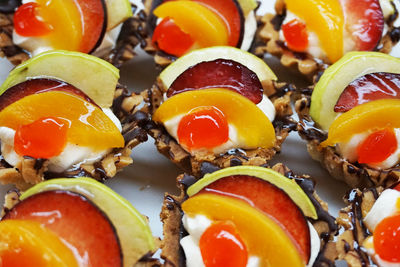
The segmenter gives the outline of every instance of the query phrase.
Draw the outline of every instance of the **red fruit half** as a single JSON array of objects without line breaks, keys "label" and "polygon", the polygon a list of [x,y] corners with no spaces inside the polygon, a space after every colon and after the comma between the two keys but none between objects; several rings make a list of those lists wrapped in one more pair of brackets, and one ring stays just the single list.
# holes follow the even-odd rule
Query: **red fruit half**
[{"label": "red fruit half", "polygon": [[76,95],[97,106],[97,104],[83,92],[75,87],[63,81],[43,78],[34,79],[25,81],[9,88],[4,93],[0,95],[0,111],[4,109],[4,108],[20,99],[29,95],[51,91],[61,91],[68,92],[72,94]]},{"label": "red fruit half", "polygon": [[90,53],[94,51],[101,43],[104,37],[106,31],[107,21],[107,14],[105,2],[104,0],[75,0],[75,2],[78,6],[78,8],[82,13],[82,23],[83,27],[82,32],[82,42],[80,46],[80,52],[86,53]]},{"label": "red fruit half", "polygon": [[224,59],[215,59],[217,60],[199,63],[189,68],[177,77],[168,90],[166,95],[169,97],[182,92],[199,89],[212,88],[225,88],[236,92],[246,97],[256,104],[262,100],[263,96],[263,91],[261,83],[256,74],[245,66],[235,61]]},{"label": "red fruit half", "polygon": [[400,98],[400,74],[379,72],[380,73],[373,73],[365,75],[356,79],[349,84],[344,90],[340,96],[334,108],[334,112],[344,112],[348,111],[354,107],[361,104],[375,100],[382,99],[387,99]]},{"label": "red fruit half", "polygon": [[46,191],[34,195],[17,204],[4,216],[3,220],[10,219],[15,219],[36,221],[40,223],[57,234],[61,238],[72,247],[76,249],[75,256],[80,255],[78,261],[82,261],[86,258],[88,262],[88,266],[109,266],[111,267],[122,266],[122,255],[118,237],[112,224],[103,212],[93,203],[83,196],[79,194],[67,191]]},{"label": "red fruit half", "polygon": [[379,0],[340,0],[343,9],[345,20],[345,29],[352,34],[352,38],[355,43],[357,51],[371,51],[376,47],[382,36],[384,25],[384,18],[382,10],[380,6]]},{"label": "red fruit half", "polygon": [[214,193],[237,198],[243,200],[274,218],[289,235],[297,246],[305,262],[308,262],[310,255],[310,246],[311,242],[308,224],[301,210],[284,191],[272,184],[264,180],[254,177],[243,175],[236,175],[219,179],[201,190],[199,193]]},{"label": "red fruit half", "polygon": [[227,27],[229,37],[228,41],[228,45],[233,46],[240,47],[243,40],[244,28],[244,16],[241,8],[237,0],[193,0],[202,4],[203,4],[216,13],[222,18]]}]

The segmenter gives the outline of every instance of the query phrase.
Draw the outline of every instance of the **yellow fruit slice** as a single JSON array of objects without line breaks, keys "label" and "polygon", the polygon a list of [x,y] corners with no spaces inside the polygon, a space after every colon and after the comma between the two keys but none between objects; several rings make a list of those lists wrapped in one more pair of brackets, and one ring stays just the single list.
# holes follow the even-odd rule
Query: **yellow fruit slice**
[{"label": "yellow fruit slice", "polygon": [[118,129],[102,110],[78,96],[59,91],[51,91],[43,93],[30,95],[15,102],[3,109],[0,113],[0,125],[11,128],[15,130],[20,125],[25,125],[44,117],[59,117],[69,120],[71,125],[67,135],[68,141],[77,145],[90,147],[96,150],[101,150],[111,148],[124,146],[124,140]]},{"label": "yellow fruit slice", "polygon": [[260,266],[305,266],[300,255],[295,246],[289,237],[278,224],[264,214],[240,200],[228,197],[205,193],[191,197],[182,204],[183,211],[189,216],[194,216],[198,214],[204,215],[213,221],[231,221],[237,228],[240,236],[244,241],[248,249],[249,255],[254,255],[260,257]]},{"label": "yellow fruit slice", "polygon": [[72,252],[60,239],[56,234],[36,222],[19,220],[5,220],[0,222],[0,265],[5,267],[10,266],[52,267],[56,266],[63,267],[73,267],[78,266],[77,260]]},{"label": "yellow fruit slice", "polygon": [[198,3],[190,1],[168,1],[159,6],[153,11],[154,15],[160,18],[170,17],[174,20],[175,24],[179,26],[184,32],[191,35],[201,47],[206,47],[220,45],[228,45],[228,31],[224,22],[217,14],[204,6]]},{"label": "yellow fruit slice", "polygon": [[64,49],[68,50],[79,51],[82,37],[82,28],[81,15],[76,4],[73,0],[35,0],[39,5],[45,7],[41,9],[40,15],[44,20],[52,26],[52,32],[47,36],[50,40],[51,46],[57,49]]},{"label": "yellow fruit slice", "polygon": [[305,21],[308,30],[316,33],[323,49],[327,55],[328,58],[332,63],[340,59],[343,54],[343,29],[344,21],[343,12],[339,1],[335,0],[305,0],[301,1],[297,0],[285,0],[286,5],[288,10],[296,15]]},{"label": "yellow fruit slice", "polygon": [[261,147],[268,148],[274,146],[275,142],[275,133],[273,125],[268,118],[255,104],[245,97],[233,91],[217,88],[219,89],[206,89],[183,92],[176,95],[168,99],[158,108],[153,116],[153,120],[159,122],[163,123],[172,118],[178,115],[186,114],[195,108],[202,106],[214,106],[224,113],[228,122],[237,128],[238,138],[243,148],[254,148]]},{"label": "yellow fruit slice", "polygon": [[349,111],[344,113],[335,120],[329,128],[328,139],[321,143],[321,146],[331,146],[336,144],[336,143],[348,141],[354,134],[360,133],[372,130],[376,130],[386,128],[400,128],[400,121],[399,117],[400,111],[400,100],[396,99],[381,99],[362,104],[353,108]]}]

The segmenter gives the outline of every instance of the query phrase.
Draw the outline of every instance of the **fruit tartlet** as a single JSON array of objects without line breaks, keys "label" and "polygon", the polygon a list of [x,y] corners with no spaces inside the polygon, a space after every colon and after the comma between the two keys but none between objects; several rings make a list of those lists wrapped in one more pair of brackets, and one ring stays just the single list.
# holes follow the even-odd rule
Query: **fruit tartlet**
[{"label": "fruit tartlet", "polygon": [[52,177],[66,177],[89,176],[100,180],[112,177],[120,170],[131,163],[131,149],[139,143],[147,140],[147,133],[139,125],[148,121],[147,115],[139,109],[143,107],[143,96],[132,94],[118,84],[119,70],[109,63],[93,56],[77,52],[55,50],[39,54],[13,69],[0,88],[0,133],[1,146],[0,183],[15,183],[20,188],[25,188]]},{"label": "fruit tartlet", "polygon": [[337,221],[341,229],[341,233],[336,243],[339,259],[346,260],[349,266],[399,266],[400,260],[400,186],[398,185],[393,188],[384,189],[383,187],[363,189],[365,190],[354,189],[347,194],[344,199],[348,206],[340,211]]},{"label": "fruit tartlet", "polygon": [[166,194],[160,218],[164,224],[164,238],[161,245],[162,250],[161,257],[174,266],[234,266],[262,266],[322,266],[332,266],[336,256],[335,244],[332,239],[337,230],[335,220],[327,211],[327,205],[314,192],[314,182],[307,176],[296,176],[288,168],[280,163],[271,168],[252,166],[239,166],[222,169],[208,174],[198,180],[194,177],[185,174],[178,177],[178,186],[182,193],[178,196]]},{"label": "fruit tartlet", "polygon": [[39,266],[43,267],[58,266],[74,267],[107,266],[111,267],[154,266],[157,260],[150,258],[156,249],[156,241],[153,237],[146,217],[142,215],[125,199],[103,184],[90,178],[79,178],[75,179],[57,178],[37,185],[22,193],[18,191],[10,191],[6,196],[6,201],[0,224],[0,260],[3,266]]},{"label": "fruit tartlet", "polygon": [[280,149],[282,143],[296,124],[291,118],[292,112],[290,101],[292,89],[290,85],[277,83],[276,77],[264,61],[245,51],[231,47],[212,47],[193,51],[178,59],[161,73],[155,84],[148,92],[148,99],[153,122],[148,126],[150,135],[154,138],[159,151],[184,170],[197,176],[201,176],[202,168],[209,166],[225,167],[239,165],[262,165],[272,158]]},{"label": "fruit tartlet", "polygon": [[177,58],[195,49],[199,49],[214,46],[230,46],[239,48],[248,51],[252,45],[257,27],[255,11],[259,4],[254,0],[201,0],[179,1],[145,0],[146,27],[143,31],[144,50],[153,55],[157,65],[163,67],[169,64]]},{"label": "fruit tartlet", "polygon": [[398,117],[400,106],[399,94],[400,90],[400,59],[378,52],[350,52],[341,59],[327,69],[313,88],[305,89],[301,98],[295,105],[300,118],[298,129],[299,135],[308,142],[307,147],[312,158],[320,162],[334,178],[344,181],[352,187],[382,185],[386,187],[397,181],[399,176],[398,168],[399,162],[399,134],[400,128]]},{"label": "fruit tartlet", "polygon": [[16,66],[30,57],[49,50],[67,50],[93,54],[106,60],[118,67],[124,62],[134,57],[134,49],[140,41],[134,35],[141,21],[131,12],[136,8],[127,0],[80,0],[76,1],[68,0],[25,0],[21,1],[13,0],[5,0],[0,5],[0,56],[5,56]]},{"label": "fruit tartlet", "polygon": [[275,6],[276,14],[267,13],[261,20],[262,25],[257,35],[257,41],[255,53],[261,55],[267,52],[280,57],[284,66],[297,68],[303,74],[311,78],[317,73],[324,70],[329,65],[337,61],[345,54],[350,51],[377,51],[389,53],[400,38],[400,29],[397,21],[399,4],[392,0],[327,0],[319,1],[309,0],[305,1],[287,0],[277,0]]}]

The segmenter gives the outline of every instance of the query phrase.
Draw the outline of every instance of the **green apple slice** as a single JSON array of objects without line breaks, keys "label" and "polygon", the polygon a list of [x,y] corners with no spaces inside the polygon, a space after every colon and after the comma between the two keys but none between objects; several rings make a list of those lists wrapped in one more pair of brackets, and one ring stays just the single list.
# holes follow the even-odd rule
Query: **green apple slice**
[{"label": "green apple slice", "polygon": [[84,195],[95,204],[107,215],[114,226],[120,239],[123,256],[123,266],[134,266],[140,258],[150,251],[155,251],[155,243],[151,231],[145,218],[125,199],[103,184],[91,178],[62,178],[50,180],[40,183],[29,189],[20,196],[20,199],[23,200],[34,194],[45,191],[54,190],[62,190],[75,192]]},{"label": "green apple slice", "polygon": [[133,16],[131,5],[129,0],[106,0],[107,18],[107,31],[108,31],[114,28],[127,19]]},{"label": "green apple slice", "polygon": [[276,76],[266,63],[263,60],[252,54],[234,47],[224,46],[217,46],[195,50],[179,58],[160,73],[160,78],[166,88],[169,88],[176,78],[188,68],[204,61],[210,61],[218,59],[227,59],[235,61],[244,65],[256,73],[261,82],[268,80],[277,80]]},{"label": "green apple slice", "polygon": [[7,89],[19,83],[32,78],[39,77],[43,78],[46,77],[62,80],[71,84],[85,93],[101,107],[110,107],[114,98],[114,94],[119,77],[119,70],[109,63],[94,56],[78,52],[59,50],[52,50],[40,54],[26,61],[12,70],[7,78],[0,88],[0,95]]},{"label": "green apple slice", "polygon": [[400,59],[393,57],[389,55],[377,52],[349,52],[338,61],[325,70],[325,71],[316,85],[313,91],[311,99],[310,115],[313,119],[322,129],[327,130],[335,119],[340,113],[334,112],[334,107],[341,94],[350,82],[351,82],[357,78],[370,73],[379,72],[383,72],[400,73]]},{"label": "green apple slice", "polygon": [[254,0],[237,0],[242,9],[243,13],[245,17],[253,10],[257,7],[257,2]]},{"label": "green apple slice", "polygon": [[318,218],[315,208],[311,201],[307,195],[295,181],[284,176],[279,173],[267,168],[254,166],[237,166],[219,170],[210,174],[206,174],[203,178],[188,188],[187,193],[189,197],[196,194],[205,187],[219,179],[225,177],[235,175],[244,175],[256,177],[262,179],[271,183],[286,192],[289,196],[297,205],[303,212],[307,216],[314,219]]}]

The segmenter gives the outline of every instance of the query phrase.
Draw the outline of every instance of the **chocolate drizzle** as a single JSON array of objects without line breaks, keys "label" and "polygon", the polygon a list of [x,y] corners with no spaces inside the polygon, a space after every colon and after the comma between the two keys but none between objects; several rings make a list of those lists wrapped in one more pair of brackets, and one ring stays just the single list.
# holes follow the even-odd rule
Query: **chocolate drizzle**
[{"label": "chocolate drizzle", "polygon": [[0,1],[0,12],[3,13],[10,13],[14,12],[17,7],[22,4],[21,1],[22,0],[4,0]]}]

